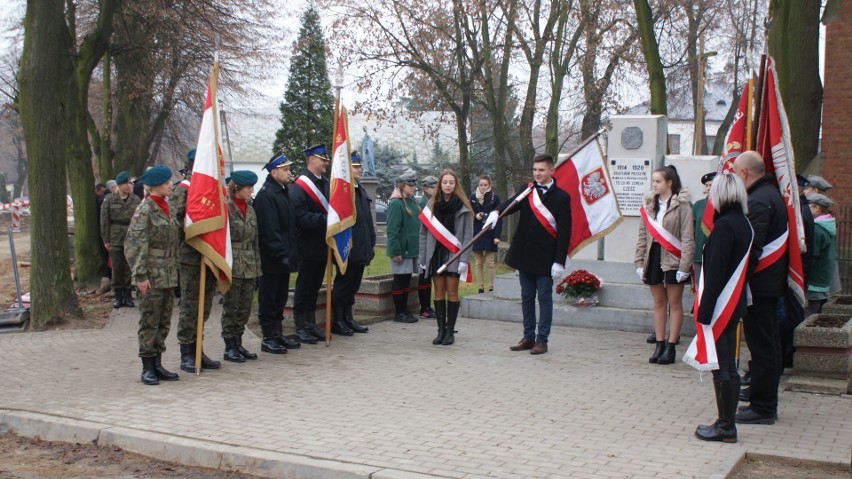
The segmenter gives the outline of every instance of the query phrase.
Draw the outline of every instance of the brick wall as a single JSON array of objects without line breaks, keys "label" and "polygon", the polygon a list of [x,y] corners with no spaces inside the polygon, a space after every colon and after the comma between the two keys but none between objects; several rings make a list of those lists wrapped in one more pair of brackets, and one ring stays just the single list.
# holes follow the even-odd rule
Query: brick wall
[{"label": "brick wall", "polygon": [[852,64],[852,1],[842,1],[842,10],[838,19],[826,25],[825,67],[822,136],[821,150],[823,155],[821,169],[821,174],[835,187],[829,193],[838,205],[852,205],[852,128]]}]

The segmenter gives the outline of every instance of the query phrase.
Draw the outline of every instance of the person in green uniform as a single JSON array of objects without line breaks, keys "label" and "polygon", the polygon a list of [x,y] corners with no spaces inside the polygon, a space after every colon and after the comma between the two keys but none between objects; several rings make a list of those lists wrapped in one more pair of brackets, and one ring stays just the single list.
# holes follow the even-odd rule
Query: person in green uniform
[{"label": "person in green uniform", "polygon": [[138,331],[138,352],[143,364],[141,382],[147,385],[156,385],[161,380],[170,381],[179,380],[178,375],[163,368],[160,357],[166,349],[165,340],[169,333],[174,299],[174,288],[177,283],[176,259],[178,243],[178,226],[174,210],[170,209],[166,199],[172,191],[171,172],[167,167],[158,165],[148,170],[137,181],[143,182],[148,195],[138,206],[130,222],[124,244],[125,255],[129,263],[133,284],[138,288],[140,317]]},{"label": "person in green uniform", "polygon": [[120,171],[116,177],[117,188],[115,193],[106,195],[101,205],[100,222],[100,232],[104,245],[109,252],[109,256],[112,269],[112,286],[115,296],[113,308],[134,307],[135,305],[132,299],[131,280],[129,265],[124,253],[124,242],[131,219],[141,199],[131,193],[133,184],[129,181],[130,174],[126,171]]},{"label": "person in green uniform", "polygon": [[232,250],[232,280],[231,287],[224,297],[222,320],[222,334],[225,344],[224,360],[240,363],[257,359],[257,354],[249,352],[242,345],[242,338],[251,310],[258,277],[261,275],[257,216],[251,204],[251,195],[258,178],[255,173],[245,170],[232,172],[228,186],[229,198],[227,202]]},{"label": "person in green uniform", "polygon": [[[184,231],[187,195],[190,184],[195,155],[194,149],[187,154],[185,179],[176,185],[169,199],[169,204],[175,211],[175,215],[180,225],[179,270],[181,297],[177,335],[181,353],[181,361],[180,368],[186,372],[195,373],[195,359],[197,324],[197,317],[199,305],[199,295],[201,272],[201,254],[194,248],[185,242]],[[217,282],[217,278],[209,268],[205,268],[205,284],[203,314],[205,324],[209,316]],[[201,363],[202,369],[217,369],[221,368],[221,362],[210,359],[202,350]]]},{"label": "person in green uniform", "polygon": [[808,314],[818,314],[829,296],[831,281],[834,275],[837,263],[836,258],[836,219],[828,212],[833,204],[832,200],[823,194],[811,193],[806,196],[814,219],[814,235],[811,267],[807,286]]},{"label": "person in green uniform", "polygon": [[412,274],[418,270],[416,263],[419,252],[419,237],[420,223],[418,217],[421,210],[414,197],[416,185],[416,177],[412,174],[404,174],[398,178],[396,191],[388,204],[386,225],[387,237],[387,256],[391,258],[390,266],[393,277],[391,295],[394,303],[395,311],[394,322],[413,323],[419,320],[408,311],[408,298]]}]

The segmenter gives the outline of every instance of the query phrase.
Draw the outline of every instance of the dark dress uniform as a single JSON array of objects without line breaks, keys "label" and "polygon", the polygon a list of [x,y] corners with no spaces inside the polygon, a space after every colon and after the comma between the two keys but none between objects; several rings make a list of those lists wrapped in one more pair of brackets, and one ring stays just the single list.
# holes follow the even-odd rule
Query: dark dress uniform
[{"label": "dark dress uniform", "polygon": [[124,241],[132,218],[141,200],[130,192],[124,200],[120,196],[120,192],[115,193],[107,195],[101,205],[100,220],[100,230],[102,239],[105,244],[109,244],[109,255],[112,268],[112,288],[115,293],[114,308],[119,308],[123,306],[134,307],[131,295],[131,277],[128,262],[125,255],[124,246]]},{"label": "dark dress uniform", "polygon": [[[175,216],[179,223],[179,267],[181,298],[178,324],[177,337],[181,350],[181,369],[191,373],[195,373],[195,357],[197,330],[197,317],[199,305],[200,272],[202,259],[201,254],[186,242],[184,234],[187,193],[189,188],[190,174],[186,180],[180,183],[175,187],[169,199],[170,208],[174,209]],[[208,320],[217,282],[217,278],[209,268],[205,268],[204,312],[203,316],[204,322]],[[210,359],[202,352],[202,359],[201,364],[203,369],[217,369],[221,367],[221,362]]]},{"label": "dark dress uniform", "polygon": [[[296,241],[300,261],[294,296],[294,318],[297,336],[300,341],[311,343],[310,337],[315,338],[314,342],[324,339],[324,335],[320,334],[315,327],[315,313],[319,289],[322,285],[327,259],[328,248],[325,240],[327,221],[327,214],[324,208],[313,200],[298,182],[294,182],[290,195],[296,217]],[[323,176],[318,177],[306,169],[300,176],[304,176],[316,186],[327,200],[329,193],[329,181]]]},{"label": "dark dress uniform", "polygon": [[371,212],[371,204],[372,200],[356,180],[355,191],[356,221],[352,229],[352,245],[348,261],[346,273],[342,274],[338,271],[333,283],[332,296],[333,317],[332,330],[335,334],[351,335],[355,332],[366,333],[369,329],[354,322],[352,310],[355,302],[355,295],[360,287],[365,267],[369,265],[375,255],[376,233]]},{"label": "dark dress uniform", "polygon": [[233,261],[232,266],[232,280],[231,287],[225,295],[222,318],[222,335],[226,346],[224,359],[235,362],[243,362],[247,359],[256,359],[257,355],[242,348],[242,336],[251,312],[252,302],[260,271],[260,257],[258,239],[258,221],[252,204],[244,203],[244,210],[237,204],[243,200],[233,198],[227,200]]}]

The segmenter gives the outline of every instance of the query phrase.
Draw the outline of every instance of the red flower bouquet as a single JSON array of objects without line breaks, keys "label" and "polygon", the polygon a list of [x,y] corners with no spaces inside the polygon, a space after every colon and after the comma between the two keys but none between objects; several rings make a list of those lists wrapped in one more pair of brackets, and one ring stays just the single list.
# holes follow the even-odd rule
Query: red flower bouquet
[{"label": "red flower bouquet", "polygon": [[585,270],[575,270],[564,278],[557,285],[555,289],[557,293],[566,297],[582,298],[590,296],[600,289],[601,285],[601,280],[595,275]]}]

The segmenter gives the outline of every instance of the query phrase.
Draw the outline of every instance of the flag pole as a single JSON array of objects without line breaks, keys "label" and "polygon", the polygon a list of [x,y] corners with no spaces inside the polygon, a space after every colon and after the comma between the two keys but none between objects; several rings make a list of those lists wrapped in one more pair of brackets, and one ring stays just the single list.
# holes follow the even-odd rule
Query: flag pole
[{"label": "flag pole", "polygon": [[[327,247],[326,282],[326,304],[325,327],[326,347],[330,346],[331,337],[332,295],[332,252],[330,247]],[[340,99],[340,94],[342,87],[342,66],[339,66],[336,75],[336,95],[333,116],[333,132],[331,144],[333,150],[337,133],[337,126],[339,113]],[[334,152],[332,152],[329,168],[333,168]],[[329,189],[329,196],[332,194]]]}]

